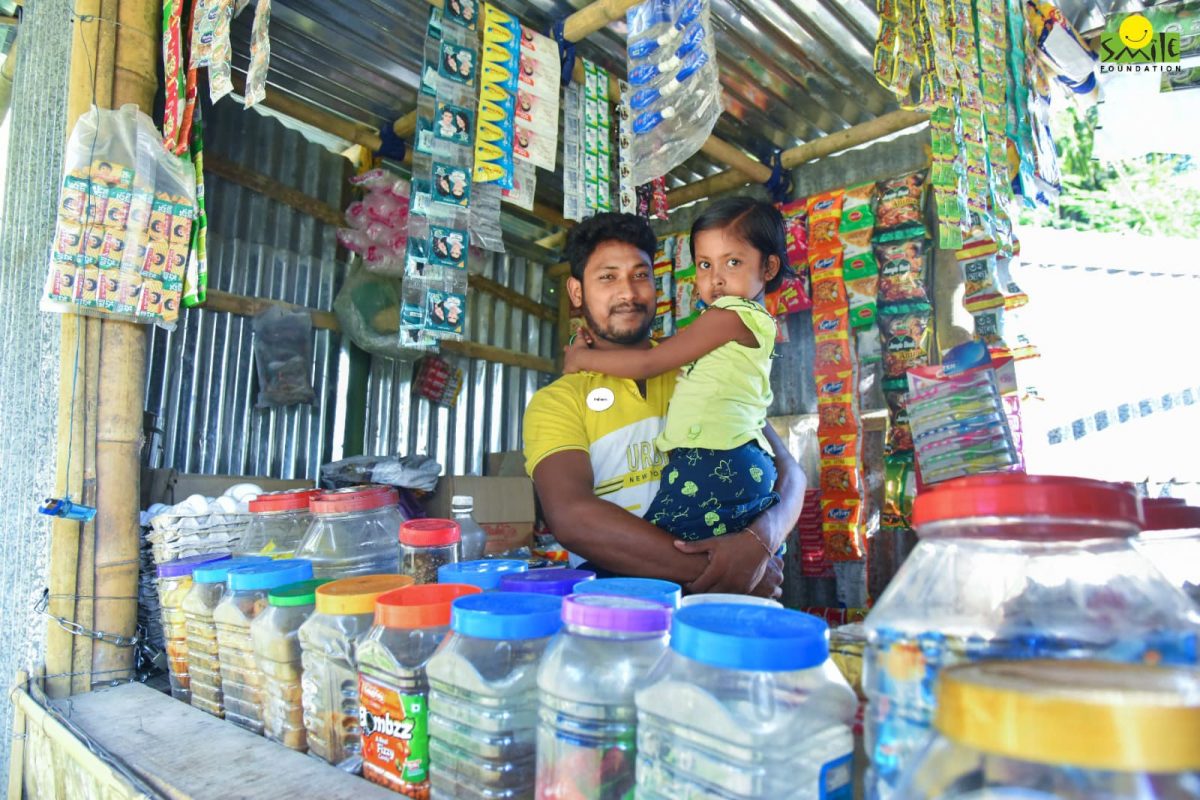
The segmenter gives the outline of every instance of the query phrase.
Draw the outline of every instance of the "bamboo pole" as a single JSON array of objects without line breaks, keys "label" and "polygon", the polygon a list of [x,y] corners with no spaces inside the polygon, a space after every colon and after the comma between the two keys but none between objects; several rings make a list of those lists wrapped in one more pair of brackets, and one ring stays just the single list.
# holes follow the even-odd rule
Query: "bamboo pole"
[{"label": "bamboo pole", "polygon": [[[105,319],[101,324],[96,435],[97,503],[95,558],[95,629],[130,638],[136,629],[139,554],[140,462],[147,335],[142,325]],[[117,19],[112,80],[112,106],[133,103],[151,113],[156,89],[161,5],[148,0],[117,0]],[[134,651],[129,647],[119,647],[98,639],[93,645],[92,672],[106,675],[104,680],[117,679],[126,671],[132,676]],[[106,77],[98,75],[97,84]]]},{"label": "bamboo pole", "polygon": [[[789,170],[803,163],[827,156],[880,138],[916,125],[928,120],[928,115],[920,112],[899,110],[787,150],[781,154],[781,161],[784,168]],[[735,170],[729,170],[668,192],[668,203],[673,208],[738,188],[748,182],[745,175]]]}]

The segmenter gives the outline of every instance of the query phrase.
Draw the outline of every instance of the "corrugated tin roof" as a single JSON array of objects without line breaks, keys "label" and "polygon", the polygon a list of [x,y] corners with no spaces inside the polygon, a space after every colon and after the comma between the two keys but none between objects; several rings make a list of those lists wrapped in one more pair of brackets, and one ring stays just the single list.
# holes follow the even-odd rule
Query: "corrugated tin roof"
[{"label": "corrugated tin roof", "polygon": [[[727,108],[714,133],[766,162],[774,148],[789,148],[860,123],[898,108],[893,97],[875,81],[870,67],[878,21],[874,0],[711,0]],[[378,129],[414,109],[429,5],[425,0],[275,0],[272,6],[270,84],[285,89],[315,105]],[[624,21],[617,21],[578,44],[579,54],[624,75]],[[499,4],[527,24],[542,30],[586,4],[586,0],[532,0]],[[1141,8],[1141,0],[1058,0],[1067,15],[1082,31],[1097,27],[1106,13]],[[671,187],[689,183],[726,168],[699,153],[670,174]],[[234,67],[242,71],[248,66],[251,14],[246,12],[234,23]],[[539,170],[539,199],[552,207],[561,205],[561,176]]]}]

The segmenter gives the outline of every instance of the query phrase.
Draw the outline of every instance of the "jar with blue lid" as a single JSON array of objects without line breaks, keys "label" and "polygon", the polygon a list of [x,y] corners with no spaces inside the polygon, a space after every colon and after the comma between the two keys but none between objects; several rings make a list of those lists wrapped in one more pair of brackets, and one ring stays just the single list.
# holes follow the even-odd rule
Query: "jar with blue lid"
[{"label": "jar with blue lid", "polygon": [[192,586],[183,602],[187,641],[188,672],[190,677],[191,705],[219,717],[224,717],[224,709],[217,634],[213,614],[225,593],[228,573],[232,569],[248,565],[269,563],[271,559],[264,557],[239,557],[197,566],[192,573]]},{"label": "jar with blue lid", "polygon": [[534,794],[538,708],[537,671],[546,647],[561,627],[562,599],[556,595],[510,592],[491,592],[456,599],[451,610],[451,633],[427,665],[432,798],[531,798]]},{"label": "jar with blue lid", "polygon": [[312,567],[310,561],[298,559],[284,559],[229,569],[227,576],[227,591],[213,613],[216,631],[226,719],[250,731],[261,734],[263,730],[263,676],[255,657],[251,635],[251,622],[269,607],[268,595],[270,590],[313,578]]},{"label": "jar with blue lid", "polygon": [[508,575],[523,573],[528,571],[528,562],[514,559],[481,559],[443,565],[438,570],[438,583],[473,585],[484,591],[499,590],[501,580]]},{"label": "jar with blue lid", "polygon": [[681,605],[682,589],[679,584],[665,580],[642,578],[603,578],[579,583],[573,588],[576,594],[592,594],[639,598],[657,601],[671,608],[677,608]]},{"label": "jar with blue lid", "polygon": [[857,697],[829,659],[828,628],[823,620],[797,611],[733,604],[709,604],[684,608],[674,614],[669,648],[635,696],[638,716],[637,797],[641,800],[673,800],[704,797],[811,800],[849,800],[852,796],[853,721],[857,710]]},{"label": "jar with blue lid", "polygon": [[594,580],[596,576],[594,572],[587,570],[560,568],[530,570],[520,573],[506,575],[501,579],[499,587],[501,591],[543,594],[564,597],[574,592],[577,586],[584,582]]}]

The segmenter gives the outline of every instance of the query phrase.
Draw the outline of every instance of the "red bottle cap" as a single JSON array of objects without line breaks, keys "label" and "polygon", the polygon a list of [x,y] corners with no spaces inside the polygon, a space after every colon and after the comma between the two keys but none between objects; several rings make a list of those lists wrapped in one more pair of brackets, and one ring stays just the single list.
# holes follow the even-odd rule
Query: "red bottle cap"
[{"label": "red bottle cap", "polygon": [[367,511],[398,504],[399,500],[398,492],[394,488],[385,486],[364,486],[324,492],[314,496],[310,502],[310,509],[315,514],[330,514]]},{"label": "red bottle cap", "polygon": [[401,525],[399,533],[399,540],[401,544],[421,547],[444,546],[460,542],[460,526],[454,520],[436,519],[408,520]]},{"label": "red bottle cap", "polygon": [[248,506],[250,513],[266,513],[286,511],[304,510],[308,509],[312,498],[321,494],[321,490],[315,489],[300,489],[262,494],[249,502]]}]

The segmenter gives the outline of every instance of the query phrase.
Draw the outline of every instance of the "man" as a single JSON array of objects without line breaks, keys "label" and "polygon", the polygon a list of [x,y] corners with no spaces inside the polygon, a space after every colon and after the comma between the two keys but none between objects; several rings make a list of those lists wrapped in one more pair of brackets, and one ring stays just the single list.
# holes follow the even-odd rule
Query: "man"
[{"label": "man", "polygon": [[[637,382],[589,372],[566,375],[535,394],[525,412],[525,459],[551,530],[571,555],[572,565],[583,563],[604,573],[668,579],[681,583],[692,592],[732,592],[777,596],[782,579],[782,563],[770,553],[778,551],[800,515],[805,485],[804,474],[769,425],[763,431],[773,448],[778,472],[776,488],[783,501],[754,520],[754,532],[738,531],[697,542],[683,542],[641,519],[655,495],[666,458],[652,445],[662,426],[676,377],[673,372]],[[594,347],[604,349],[641,349],[651,347],[650,332],[657,302],[651,263],[657,240],[646,221],[633,215],[604,213],[587,220],[571,231],[565,251],[572,270],[566,285],[571,303],[582,311]]]}]

